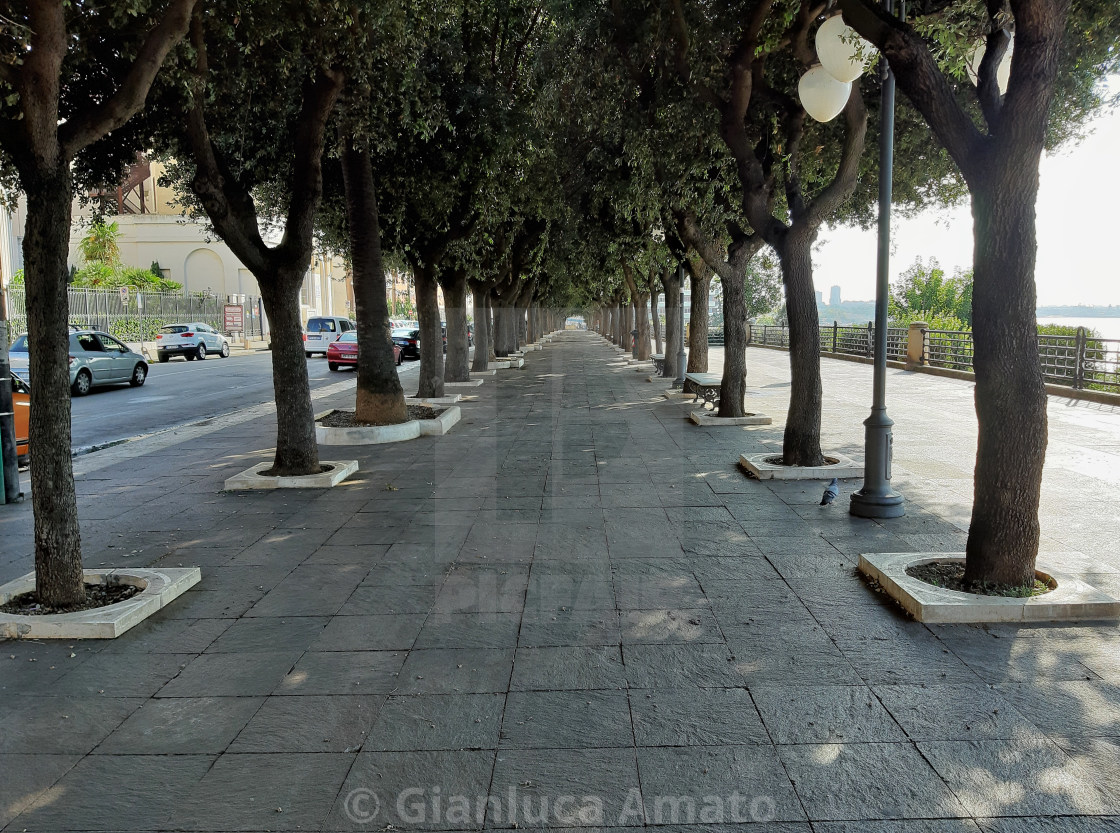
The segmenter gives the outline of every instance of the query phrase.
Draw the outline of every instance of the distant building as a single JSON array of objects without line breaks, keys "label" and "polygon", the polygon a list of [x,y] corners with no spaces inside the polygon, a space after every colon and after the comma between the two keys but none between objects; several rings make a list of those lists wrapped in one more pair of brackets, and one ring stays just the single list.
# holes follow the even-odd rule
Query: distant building
[{"label": "distant building", "polygon": [[823,305],[823,295],[822,291],[815,291],[817,305]]},{"label": "distant building", "polygon": [[830,295],[829,306],[839,306],[841,303],[841,288],[837,285],[833,285],[830,290]]}]

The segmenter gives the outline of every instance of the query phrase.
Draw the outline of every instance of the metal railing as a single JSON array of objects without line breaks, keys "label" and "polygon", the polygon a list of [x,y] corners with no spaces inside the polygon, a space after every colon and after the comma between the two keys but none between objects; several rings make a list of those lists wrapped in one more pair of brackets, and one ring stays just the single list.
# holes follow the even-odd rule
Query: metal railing
[{"label": "metal railing", "polygon": [[[1038,353],[1043,375],[1048,383],[1079,389],[1120,393],[1120,339],[1107,339],[1093,336],[1082,327],[1073,335],[1038,335]],[[923,342],[921,352],[923,365],[972,373],[974,348],[971,332],[921,329]],[[821,354],[827,353],[872,357],[874,342],[873,325],[841,325],[834,323],[818,329]],[[750,325],[748,344],[768,347],[789,348],[789,328],[770,325]],[[887,360],[904,362],[908,360],[909,328],[890,327],[887,334]]]},{"label": "metal railing", "polygon": [[[215,296],[160,292],[140,292],[70,287],[68,291],[69,323],[80,327],[99,330],[127,342],[152,341],[162,326],[182,322],[205,323],[217,330],[224,331],[224,308],[226,299]],[[10,331],[13,335],[27,331],[25,290],[21,287],[8,287],[7,294]],[[248,338],[263,338],[263,326],[260,302],[254,298],[248,298],[242,306],[245,334]]]}]

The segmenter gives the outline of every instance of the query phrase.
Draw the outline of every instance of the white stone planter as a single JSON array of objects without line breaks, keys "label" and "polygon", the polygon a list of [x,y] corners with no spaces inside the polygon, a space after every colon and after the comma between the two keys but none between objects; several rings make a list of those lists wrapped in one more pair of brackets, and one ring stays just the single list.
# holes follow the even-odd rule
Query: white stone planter
[{"label": "white stone planter", "polygon": [[506,360],[498,360],[500,361],[488,362],[488,371],[495,371],[501,369],[509,369],[510,365],[510,361]]},{"label": "white stone planter", "polygon": [[484,371],[470,371],[470,375],[472,378],[472,380],[476,378],[483,378],[496,376],[496,369],[488,369]]},{"label": "white stone planter", "polygon": [[[695,394],[689,392],[685,392],[678,389],[670,389],[663,393],[663,397],[671,401],[682,402],[693,402],[696,398]],[[670,382],[673,380],[666,380]]]},{"label": "white stone planter", "polygon": [[767,425],[772,424],[772,418],[761,414],[750,413],[740,417],[717,417],[715,413],[692,411],[689,417],[690,421],[698,426],[709,428],[716,427]]},{"label": "white stone planter", "polygon": [[[332,488],[358,470],[357,460],[349,461],[319,461],[328,469],[318,474],[280,477],[263,475],[259,473],[272,467],[273,463],[269,461],[262,462],[226,480],[224,486],[226,491],[258,489],[295,488]],[[321,427],[316,426],[317,432]]]},{"label": "white stone planter", "polygon": [[457,406],[449,406],[434,419],[418,420],[421,435],[431,435],[440,436],[446,434],[452,426],[459,422],[461,418],[461,409]]},{"label": "white stone planter", "polygon": [[444,384],[445,388],[450,387],[476,387],[480,386],[484,383],[484,379],[481,378],[477,379],[473,379],[469,381],[457,382],[445,382]]},{"label": "white stone planter", "polygon": [[[128,600],[96,609],[63,614],[28,616],[0,613],[0,638],[58,639],[115,638],[165,606],[201,580],[201,570],[197,567],[186,568],[130,569],[100,569],[83,571],[86,583],[120,583],[143,587],[142,591]],[[0,586],[0,604],[7,603],[12,597],[35,590],[35,573],[31,573]]]},{"label": "white stone planter", "polygon": [[825,452],[825,459],[834,461],[831,465],[812,467],[796,467],[766,462],[768,458],[780,456],[780,451],[752,455],[741,455],[740,464],[745,470],[759,480],[773,479],[786,480],[829,480],[834,477],[841,479],[859,477],[864,474],[864,466],[841,454]]},{"label": "white stone planter", "polygon": [[463,394],[446,394],[441,397],[421,397],[405,396],[406,404],[421,405],[429,405],[444,406],[456,404],[461,400]]},{"label": "white stone planter", "polygon": [[1120,617],[1120,603],[1084,582],[1039,564],[1035,574],[1043,581],[1053,580],[1058,586],[1046,594],[1025,598],[1009,598],[968,593],[936,587],[906,574],[907,568],[937,561],[964,561],[964,553],[892,553],[860,554],[858,569],[877,583],[919,621],[930,623],[956,623],[1114,620]]}]

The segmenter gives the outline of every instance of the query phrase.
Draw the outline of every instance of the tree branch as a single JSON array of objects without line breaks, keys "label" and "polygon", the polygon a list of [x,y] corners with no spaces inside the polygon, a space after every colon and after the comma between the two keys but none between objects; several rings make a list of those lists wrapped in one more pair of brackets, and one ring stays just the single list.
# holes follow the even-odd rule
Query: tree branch
[{"label": "tree branch", "polygon": [[159,23],[150,31],[121,84],[113,95],[101,103],[82,109],[59,128],[59,139],[66,159],[73,159],[77,152],[124,124],[144,106],[150,88],[168,53],[187,33],[197,0],[172,0]]},{"label": "tree branch", "polygon": [[846,129],[840,162],[832,181],[813,199],[806,212],[806,222],[812,227],[818,226],[829,218],[854,192],[858,182],[860,160],[865,147],[867,128],[867,110],[858,84],[853,84],[849,98],[844,110]]},{"label": "tree branch", "polygon": [[966,180],[975,179],[985,167],[984,155],[981,151],[986,141],[972,120],[960,105],[921,37],[907,24],[896,19],[868,0],[840,0],[845,22],[873,44],[887,57],[900,87],[924,118],[960,169]]},{"label": "tree branch", "polygon": [[997,22],[1001,13],[1007,11],[1007,0],[987,0],[987,10],[991,28],[986,40],[985,52],[977,72],[977,93],[979,104],[990,134],[997,131],[1002,107],[1002,96],[999,90],[998,79],[998,69],[1010,43],[1010,35],[1005,28]]}]

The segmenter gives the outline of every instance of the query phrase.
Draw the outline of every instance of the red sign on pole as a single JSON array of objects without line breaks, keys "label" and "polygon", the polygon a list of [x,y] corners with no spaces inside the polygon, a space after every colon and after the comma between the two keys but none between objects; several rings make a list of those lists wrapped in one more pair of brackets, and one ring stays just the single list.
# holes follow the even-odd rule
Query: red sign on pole
[{"label": "red sign on pole", "polygon": [[224,328],[226,332],[244,332],[244,311],[242,306],[234,304],[224,305]]}]

